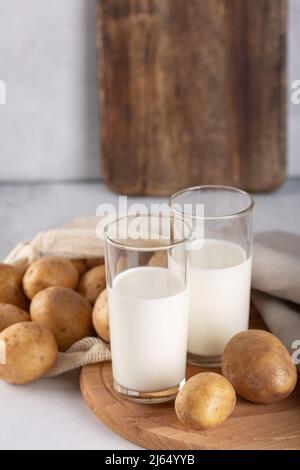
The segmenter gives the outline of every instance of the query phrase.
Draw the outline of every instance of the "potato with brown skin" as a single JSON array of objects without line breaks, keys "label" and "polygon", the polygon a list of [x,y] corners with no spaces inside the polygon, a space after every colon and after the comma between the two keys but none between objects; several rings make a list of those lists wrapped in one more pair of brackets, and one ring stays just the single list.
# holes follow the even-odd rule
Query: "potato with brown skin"
[{"label": "potato with brown skin", "polygon": [[125,270],[129,268],[129,261],[127,257],[123,255],[122,255],[118,257],[116,264],[116,272],[119,273],[120,273]]},{"label": "potato with brown skin", "polygon": [[17,307],[10,304],[6,304],[0,303],[0,333],[7,328],[15,324],[23,322],[28,322],[30,321],[30,317],[28,313],[21,309]]},{"label": "potato with brown skin", "polygon": [[150,259],[148,263],[149,266],[154,267],[167,267],[168,265],[168,261],[167,256],[165,251],[157,251]]},{"label": "potato with brown skin", "polygon": [[42,377],[55,365],[58,354],[58,349],[54,337],[50,331],[32,322],[15,324],[4,330],[0,335],[0,344],[3,355],[0,361],[5,363],[0,365],[0,379],[12,384],[26,384],[35,381]]},{"label": "potato with brown skin", "polygon": [[97,258],[91,258],[86,260],[86,262],[88,270],[90,270],[97,266],[104,265],[105,262],[104,257],[101,257]]},{"label": "potato with brown skin", "polygon": [[220,375],[212,372],[203,372],[191,377],[177,395],[175,402],[175,409],[178,419],[185,425],[190,428],[204,430],[220,424],[228,418],[234,410],[236,402],[236,394],[230,382]]},{"label": "potato with brown skin", "polygon": [[98,335],[105,341],[109,343],[110,341],[109,315],[108,304],[108,294],[106,288],[100,295],[97,300],[94,307],[93,312],[93,321],[94,327]]},{"label": "potato with brown skin", "polygon": [[94,334],[92,322],[92,309],[88,301],[81,296],[76,292],[70,289],[62,287],[51,287],[38,293],[34,298],[31,304],[30,311],[31,319],[43,327],[47,328],[53,333],[60,351],[66,351],[76,342],[86,337]]},{"label": "potato with brown skin", "polygon": [[77,259],[75,260],[71,260],[72,263],[77,270],[79,275],[79,279],[81,277],[87,272],[88,268],[86,261],[87,260],[81,259]]},{"label": "potato with brown skin", "polygon": [[27,259],[22,259],[18,261],[15,261],[12,266],[17,270],[22,278],[23,278],[25,272],[28,267],[28,263]]},{"label": "potato with brown skin", "polygon": [[17,269],[10,265],[4,264],[0,264],[0,303],[10,304],[25,310],[28,308],[28,301],[25,296],[22,285],[22,277]]},{"label": "potato with brown skin", "polygon": [[227,344],[222,357],[222,370],[223,374],[232,384],[235,389],[237,394],[246,399],[255,403],[260,403],[267,404],[276,402],[285,398],[294,390],[297,382],[297,370],[288,351],[278,338],[266,331],[260,330],[249,330],[237,334]]},{"label": "potato with brown skin", "polygon": [[32,263],[26,271],[23,280],[23,284],[24,290],[28,298],[32,300],[37,293],[47,288],[56,286],[61,287],[66,287],[72,289],[76,289],[78,283],[79,277],[77,270],[74,266],[71,261],[66,258],[62,257],[47,256]]},{"label": "potato with brown skin", "polygon": [[105,267],[106,266],[102,265],[94,268],[86,273],[81,279],[78,288],[78,292],[85,298],[90,302],[90,304],[94,305],[100,293],[104,290],[106,286]]}]

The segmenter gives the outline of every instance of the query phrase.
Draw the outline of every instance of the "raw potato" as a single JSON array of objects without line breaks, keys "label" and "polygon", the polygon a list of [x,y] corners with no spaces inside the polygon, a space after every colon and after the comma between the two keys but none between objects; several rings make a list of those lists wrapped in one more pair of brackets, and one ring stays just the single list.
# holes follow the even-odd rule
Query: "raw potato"
[{"label": "raw potato", "polygon": [[[34,323],[20,323],[9,327],[0,334],[0,344],[3,356],[0,360],[0,379],[12,384],[26,384],[35,381],[43,376],[53,367],[56,362],[58,354],[57,346],[54,337],[51,332]],[[1,365],[1,361],[6,363]]]},{"label": "raw potato", "polygon": [[167,255],[165,251],[157,251],[150,259],[148,265],[152,267],[167,267],[168,265]]},{"label": "raw potato", "polygon": [[230,382],[220,375],[212,372],[202,372],[190,378],[178,394],[175,401],[175,410],[178,418],[185,426],[203,430],[218,425],[227,419],[234,409],[236,402],[236,394]]},{"label": "raw potato", "polygon": [[57,286],[62,287],[66,287],[72,289],[76,289],[78,283],[79,277],[77,269],[74,266],[71,261],[63,257],[47,256],[32,263],[27,270],[23,279],[23,284],[24,290],[28,298],[32,300],[37,293],[49,287]]},{"label": "raw potato", "polygon": [[108,312],[108,294],[106,288],[100,295],[97,300],[94,307],[93,312],[93,321],[94,327],[99,336],[105,341],[109,343],[110,341],[109,315]]},{"label": "raw potato", "polygon": [[23,291],[22,284],[22,277],[18,270],[12,266],[4,264],[0,264],[0,302],[3,303],[14,305],[19,308],[27,310],[28,306],[28,302]]},{"label": "raw potato", "polygon": [[93,334],[92,315],[92,309],[88,301],[77,293],[70,289],[62,287],[51,287],[40,292],[35,296],[31,304],[30,311],[31,319],[43,327],[47,328],[53,333],[60,351],[67,351],[73,344],[82,339]]},{"label": "raw potato", "polygon": [[222,368],[223,374],[232,384],[237,394],[246,399],[253,402],[266,404],[275,402],[284,399],[294,390],[297,380],[297,371],[289,353],[281,341],[269,332],[261,330],[250,330],[236,334],[228,343],[223,354],[222,361]]},{"label": "raw potato", "polygon": [[25,272],[28,267],[28,261],[27,259],[23,259],[19,261],[13,263],[13,267],[17,270],[22,277],[22,279]]},{"label": "raw potato", "polygon": [[129,268],[129,262],[128,258],[122,255],[117,259],[116,268],[116,272],[119,273],[120,273],[125,270]]},{"label": "raw potato", "polygon": [[79,275],[79,277],[81,277],[87,272],[88,268],[86,261],[82,259],[78,259],[76,260],[71,260],[72,263],[77,270]]},{"label": "raw potato", "polygon": [[28,313],[21,309],[12,305],[8,304],[4,304],[0,303],[0,333],[7,328],[15,324],[23,322],[27,322],[30,321],[30,317]]},{"label": "raw potato", "polygon": [[101,265],[94,268],[86,273],[82,278],[79,284],[78,291],[84,298],[86,298],[93,306],[101,292],[105,289],[106,285],[105,270],[105,266]]},{"label": "raw potato", "polygon": [[86,262],[87,266],[89,270],[94,268],[95,267],[102,265],[104,265],[105,261],[104,262],[104,257],[101,257],[97,258],[87,259]]}]

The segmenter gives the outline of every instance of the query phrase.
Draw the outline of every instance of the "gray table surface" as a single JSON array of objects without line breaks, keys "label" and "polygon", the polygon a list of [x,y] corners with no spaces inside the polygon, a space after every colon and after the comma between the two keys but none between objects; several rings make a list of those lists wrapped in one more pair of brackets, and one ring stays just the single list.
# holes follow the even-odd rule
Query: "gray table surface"
[{"label": "gray table surface", "polygon": [[[79,375],[77,371],[64,376],[47,380],[41,380],[28,386],[14,387],[0,382],[0,449],[137,449],[137,447],[114,433],[96,420],[83,401],[79,389]],[[82,215],[94,215],[98,205],[103,202],[117,204],[119,198],[100,183],[56,183],[54,184],[6,184],[0,185],[0,256],[2,260],[19,241],[29,240],[39,231],[60,226],[72,219]],[[256,232],[271,230],[285,230],[300,234],[300,179],[293,179],[288,181],[279,189],[272,193],[255,195],[256,207],[254,228]],[[142,198],[129,198],[129,202],[143,202],[147,203],[165,201],[164,199]]]}]

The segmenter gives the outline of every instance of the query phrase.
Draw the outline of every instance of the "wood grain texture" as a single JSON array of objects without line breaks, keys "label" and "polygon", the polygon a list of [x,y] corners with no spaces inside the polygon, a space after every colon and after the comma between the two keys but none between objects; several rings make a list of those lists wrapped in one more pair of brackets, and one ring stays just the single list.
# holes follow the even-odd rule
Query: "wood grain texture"
[{"label": "wood grain texture", "polygon": [[[81,375],[81,389],[84,399],[97,418],[117,433],[129,440],[145,448],[157,450],[175,450],[246,449],[300,449],[300,382],[291,396],[281,402],[270,405],[256,405],[239,398],[235,410],[229,419],[221,425],[208,431],[195,431],[184,427],[178,420],[175,413],[173,403],[154,405],[148,405],[136,404],[123,398],[113,390],[111,362],[83,367]],[[252,318],[251,327],[265,329],[264,325],[256,313],[252,310]],[[189,377],[201,371],[198,367],[187,365],[187,376]]]},{"label": "wood grain texture", "polygon": [[100,60],[101,131],[105,181],[115,191],[127,194],[165,195],[189,186],[203,184],[225,184],[238,186],[251,191],[273,189],[283,181],[285,174],[285,140],[286,0],[114,0],[98,0],[98,41]]}]

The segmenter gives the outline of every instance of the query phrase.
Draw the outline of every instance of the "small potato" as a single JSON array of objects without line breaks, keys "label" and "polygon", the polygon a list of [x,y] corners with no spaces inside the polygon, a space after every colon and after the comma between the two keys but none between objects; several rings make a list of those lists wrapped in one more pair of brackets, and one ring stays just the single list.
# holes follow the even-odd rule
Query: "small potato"
[{"label": "small potato", "polygon": [[154,267],[167,267],[168,265],[168,261],[167,256],[165,251],[157,251],[150,259],[148,263],[149,266]]},{"label": "small potato", "polygon": [[19,309],[19,308],[9,304],[4,304],[0,303],[0,333],[7,328],[15,324],[23,322],[27,322],[30,321],[30,317],[28,313],[23,310]]},{"label": "small potato", "polygon": [[32,301],[30,311],[31,319],[41,326],[47,328],[53,333],[60,351],[66,351],[75,343],[85,337],[90,336],[94,333],[92,322],[92,309],[88,301],[77,293],[70,289],[62,287],[51,287],[38,293]]},{"label": "small potato", "polygon": [[238,395],[252,402],[268,404],[284,399],[294,390],[297,380],[297,371],[289,353],[281,341],[269,332],[261,330],[249,330],[244,332],[239,333],[232,338],[226,346],[222,358],[222,371],[224,376],[230,381]]},{"label": "small potato", "polygon": [[94,327],[99,336],[106,342],[110,342],[109,314],[108,313],[108,294],[106,288],[100,295],[97,300],[94,307],[93,312],[93,321]]},{"label": "small potato", "polygon": [[98,257],[100,258],[95,258],[87,259],[86,262],[88,269],[89,270],[93,269],[95,267],[102,265],[104,265],[105,262],[104,257]]},{"label": "small potato", "polygon": [[85,298],[93,305],[94,305],[97,299],[101,292],[105,289],[106,285],[105,270],[105,266],[101,265],[94,268],[86,273],[82,278],[79,284],[78,288],[78,292]]},{"label": "small potato", "polygon": [[28,261],[25,259],[21,260],[16,262],[14,262],[13,266],[19,273],[22,277],[22,279],[25,272],[28,267]]},{"label": "small potato", "polygon": [[236,394],[230,382],[220,375],[212,372],[202,372],[190,378],[178,394],[175,401],[175,410],[178,418],[185,426],[203,430],[218,425],[227,419],[234,409],[236,402]]},{"label": "small potato", "polygon": [[22,276],[15,267],[5,264],[0,264],[0,303],[10,304],[25,310],[28,308],[28,302],[24,294],[22,286]]},{"label": "small potato", "polygon": [[71,260],[72,263],[77,270],[80,278],[82,276],[87,272],[88,268],[86,261],[82,259],[79,259],[75,260]]},{"label": "small potato", "polygon": [[62,287],[66,287],[72,289],[76,289],[78,283],[79,277],[77,269],[74,266],[71,261],[63,257],[48,256],[32,263],[27,270],[23,279],[23,284],[24,290],[28,298],[32,300],[37,293],[49,287],[57,286]]},{"label": "small potato", "polygon": [[116,266],[116,272],[119,273],[120,273],[125,270],[129,268],[129,262],[128,258],[123,255],[122,255],[117,259]]},{"label": "small potato", "polygon": [[0,359],[0,379],[12,384],[26,384],[34,381],[42,377],[53,367],[56,362],[58,354],[57,346],[54,337],[50,331],[34,323],[21,323],[11,326],[3,331],[0,335],[0,348],[2,352]]}]

